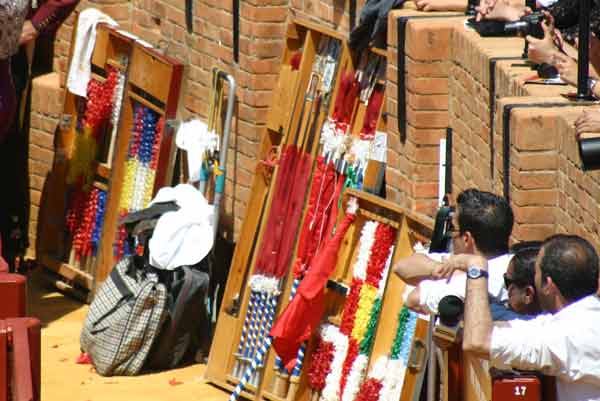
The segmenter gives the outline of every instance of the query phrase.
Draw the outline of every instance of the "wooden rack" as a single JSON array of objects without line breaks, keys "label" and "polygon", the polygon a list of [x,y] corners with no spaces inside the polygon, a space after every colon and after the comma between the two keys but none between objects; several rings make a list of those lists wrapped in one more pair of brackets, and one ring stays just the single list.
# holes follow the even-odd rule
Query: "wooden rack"
[{"label": "wooden rack", "polygon": [[[256,168],[246,215],[231,266],[205,375],[209,382],[231,391],[240,380],[232,374],[236,359],[235,352],[239,341],[249,301],[248,280],[254,272],[258,248],[263,236],[272,201],[274,185],[280,168],[268,162],[275,149],[281,150],[286,145],[298,145],[314,156],[318,153],[319,143],[318,136],[307,148],[307,139],[301,133],[306,132],[307,121],[301,119],[301,109],[302,99],[310,84],[313,65],[321,38],[326,37],[339,40],[342,46],[332,95],[327,108],[322,109],[316,120],[319,127],[332,115],[340,82],[341,72],[347,69],[356,69],[358,57],[352,54],[341,34],[307,21],[296,19],[288,27],[280,77],[273,95],[273,99],[259,151],[259,162]],[[403,210],[376,196],[359,191],[352,194],[359,198],[361,206],[356,222],[349,230],[340,253],[338,270],[335,277],[341,277],[340,282],[346,282],[342,276],[347,273],[347,266],[353,257],[356,234],[367,219],[380,218],[398,227],[403,227],[408,239],[422,238],[421,233],[428,230],[424,227],[413,229],[420,224],[412,220],[410,226]],[[281,401],[286,399],[285,389],[276,388],[275,355],[273,351],[269,351],[260,370],[260,378],[257,385],[248,384],[240,395],[246,399]],[[357,135],[363,124],[366,107],[357,100],[354,105],[350,132]],[[278,305],[277,314],[288,304],[293,278],[290,271],[285,279]],[[335,291],[327,291],[328,313],[335,314],[345,298]],[[306,374],[302,374],[296,384],[298,391],[293,400],[304,400],[308,398]],[[289,63],[298,51],[303,52],[299,68],[295,71]],[[385,123],[380,112],[378,127],[385,130]],[[309,359],[313,346],[309,344],[305,359]],[[304,205],[302,222],[306,213]],[[374,52],[379,58],[383,55]]]},{"label": "wooden rack", "polygon": [[115,260],[113,250],[118,226],[119,214],[119,203],[122,190],[127,156],[134,119],[134,110],[136,102],[154,111],[165,119],[155,180],[154,184],[153,193],[163,186],[172,184],[175,151],[174,138],[174,126],[172,122],[176,116],[183,72],[183,65],[179,62],[158,52],[152,48],[137,44],[132,51],[128,81],[125,90],[120,133],[117,139],[114,156],[111,190],[108,195],[105,217],[94,279],[94,288],[98,288],[111,271]]},{"label": "wooden rack", "polygon": [[[46,190],[43,194],[40,216],[40,230],[37,240],[37,258],[41,265],[60,276],[70,287],[86,292],[92,289],[94,280],[95,258],[85,258],[79,261],[74,260],[71,245],[72,238],[66,234],[65,215],[69,206],[74,185],[68,181],[69,165],[76,156],[76,142],[78,115],[86,101],[65,89],[65,94],[62,118],[56,135],[57,139],[55,162],[47,180]],[[98,24],[96,42],[91,61],[92,78],[102,82],[107,74],[107,66],[111,66],[127,75],[128,64],[135,41],[105,24]],[[108,191],[112,170],[111,155],[116,137],[113,128],[110,124],[104,128],[104,140],[100,145],[95,158],[89,166],[93,186]],[[75,42],[74,31],[71,44]]]},{"label": "wooden rack", "polygon": [[[175,118],[183,66],[179,62],[161,55],[154,50],[143,46],[130,35],[104,24],[98,24],[96,41],[91,61],[92,78],[102,82],[106,78],[108,65],[120,71],[126,78],[122,104],[114,105],[120,109],[120,116],[117,127],[105,126],[103,138],[87,173],[92,178],[91,185],[105,191],[107,196],[102,234],[96,255],[78,260],[73,257],[71,238],[67,233],[65,217],[76,186],[68,180],[69,166],[77,155],[76,148],[78,114],[87,100],[74,95],[65,89],[65,98],[62,118],[57,135],[56,156],[41,203],[37,256],[40,264],[60,277],[62,289],[71,289],[87,297],[93,289],[105,279],[113,265],[112,252],[112,241],[106,229],[116,230],[118,198],[122,186],[124,157],[127,153],[132,121],[132,101],[139,101],[169,119]],[[173,160],[173,128],[167,123],[160,150],[160,158],[155,187],[170,183]],[[140,100],[140,93],[148,95]]]}]

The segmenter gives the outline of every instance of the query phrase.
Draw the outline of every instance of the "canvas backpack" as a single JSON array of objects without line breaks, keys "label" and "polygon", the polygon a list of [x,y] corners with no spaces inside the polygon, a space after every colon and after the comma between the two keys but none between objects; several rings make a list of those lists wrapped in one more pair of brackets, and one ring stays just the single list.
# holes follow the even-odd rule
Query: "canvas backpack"
[{"label": "canvas backpack", "polygon": [[81,349],[89,355],[97,372],[103,376],[120,375],[137,375],[143,368],[151,347],[163,324],[166,315],[167,293],[166,286],[159,281],[158,274],[151,269],[136,268],[132,257],[126,257],[119,262],[97,292],[88,312],[80,337]]}]

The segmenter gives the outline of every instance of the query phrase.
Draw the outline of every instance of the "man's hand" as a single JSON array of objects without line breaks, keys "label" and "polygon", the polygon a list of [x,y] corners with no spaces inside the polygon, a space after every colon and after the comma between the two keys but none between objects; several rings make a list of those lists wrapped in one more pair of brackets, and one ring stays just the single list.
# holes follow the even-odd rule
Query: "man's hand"
[{"label": "man's hand", "polygon": [[561,38],[559,34],[557,37],[557,31],[555,30],[553,17],[547,12],[545,12],[546,19],[541,23],[544,34],[542,40],[529,35],[525,38],[529,44],[528,49],[528,59],[538,64],[545,63],[551,64],[554,55],[560,51],[555,41]]},{"label": "man's hand", "polygon": [[432,274],[433,278],[441,279],[450,277],[454,271],[458,270],[466,272],[469,266],[474,265],[480,266],[484,269],[487,269],[487,260],[481,256],[469,254],[460,254],[458,255],[452,255],[448,258],[442,261],[440,265],[436,267]]},{"label": "man's hand", "polygon": [[574,124],[576,129],[576,135],[578,140],[581,134],[584,133],[600,132],[600,109],[593,109],[589,110],[584,110],[582,114],[578,117]]},{"label": "man's hand", "polygon": [[467,7],[468,2],[465,0],[415,0],[415,4],[418,9],[424,11],[465,11]]},{"label": "man's hand", "polygon": [[522,8],[511,5],[508,0],[482,0],[479,6],[476,7],[477,13],[476,20],[479,21],[483,19],[490,19],[506,21],[517,21],[524,13],[524,9]]},{"label": "man's hand", "polygon": [[23,25],[23,26],[19,41],[19,44],[22,45],[26,44],[34,40],[38,37],[39,33],[33,25],[31,21],[30,20],[26,20]]},{"label": "man's hand", "polygon": [[577,62],[571,58],[561,53],[556,53],[553,57],[551,64],[556,67],[560,75],[561,80],[571,85],[576,86],[577,84]]}]

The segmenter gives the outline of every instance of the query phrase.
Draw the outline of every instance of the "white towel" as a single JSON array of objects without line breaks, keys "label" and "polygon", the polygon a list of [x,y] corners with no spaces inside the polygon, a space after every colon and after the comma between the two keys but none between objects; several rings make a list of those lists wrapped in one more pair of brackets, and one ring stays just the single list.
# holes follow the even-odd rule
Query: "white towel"
[{"label": "white towel", "polygon": [[201,261],[213,247],[214,237],[212,224],[214,209],[196,188],[188,184],[181,184],[174,187],[164,187],[159,190],[151,204],[171,201],[175,201],[180,208],[176,211],[164,213],[158,220],[149,243],[149,256],[150,264],[156,268],[167,270],[172,270],[183,265],[193,265]]},{"label": "white towel", "polygon": [[182,122],[176,134],[176,144],[179,148],[187,151],[188,169],[189,182],[196,182],[200,180],[200,172],[201,166],[207,152],[213,153],[219,149],[219,138],[214,131],[209,131],[207,124],[197,119],[186,122]]},{"label": "white towel", "polygon": [[96,27],[98,23],[106,23],[112,26],[118,25],[112,18],[96,9],[91,8],[83,11],[79,14],[75,45],[67,79],[67,87],[70,92],[78,96],[87,97],[87,88],[91,75],[91,58],[95,46],[96,36]]}]

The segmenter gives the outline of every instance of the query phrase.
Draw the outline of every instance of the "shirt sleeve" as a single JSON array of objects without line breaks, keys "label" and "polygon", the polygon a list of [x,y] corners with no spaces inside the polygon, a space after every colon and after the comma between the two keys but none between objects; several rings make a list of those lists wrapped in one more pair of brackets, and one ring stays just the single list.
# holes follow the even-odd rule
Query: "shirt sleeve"
[{"label": "shirt sleeve", "polygon": [[567,345],[565,339],[566,333],[558,327],[550,323],[551,316],[543,315],[529,321],[517,320],[512,320],[508,326],[494,326],[492,333],[490,355],[491,366],[501,369],[515,368],[515,369],[540,371],[549,375],[556,375],[564,369],[567,358]]},{"label": "shirt sleeve", "polygon": [[30,17],[32,24],[41,35],[55,31],[77,6],[79,0],[49,0],[41,4],[33,13]]},{"label": "shirt sleeve", "polygon": [[421,307],[433,313],[438,313],[438,304],[443,297],[450,295],[456,296],[464,300],[466,288],[466,274],[462,273],[454,273],[454,274],[449,282],[445,280],[425,280],[419,283],[419,294],[420,298],[419,302]]}]

